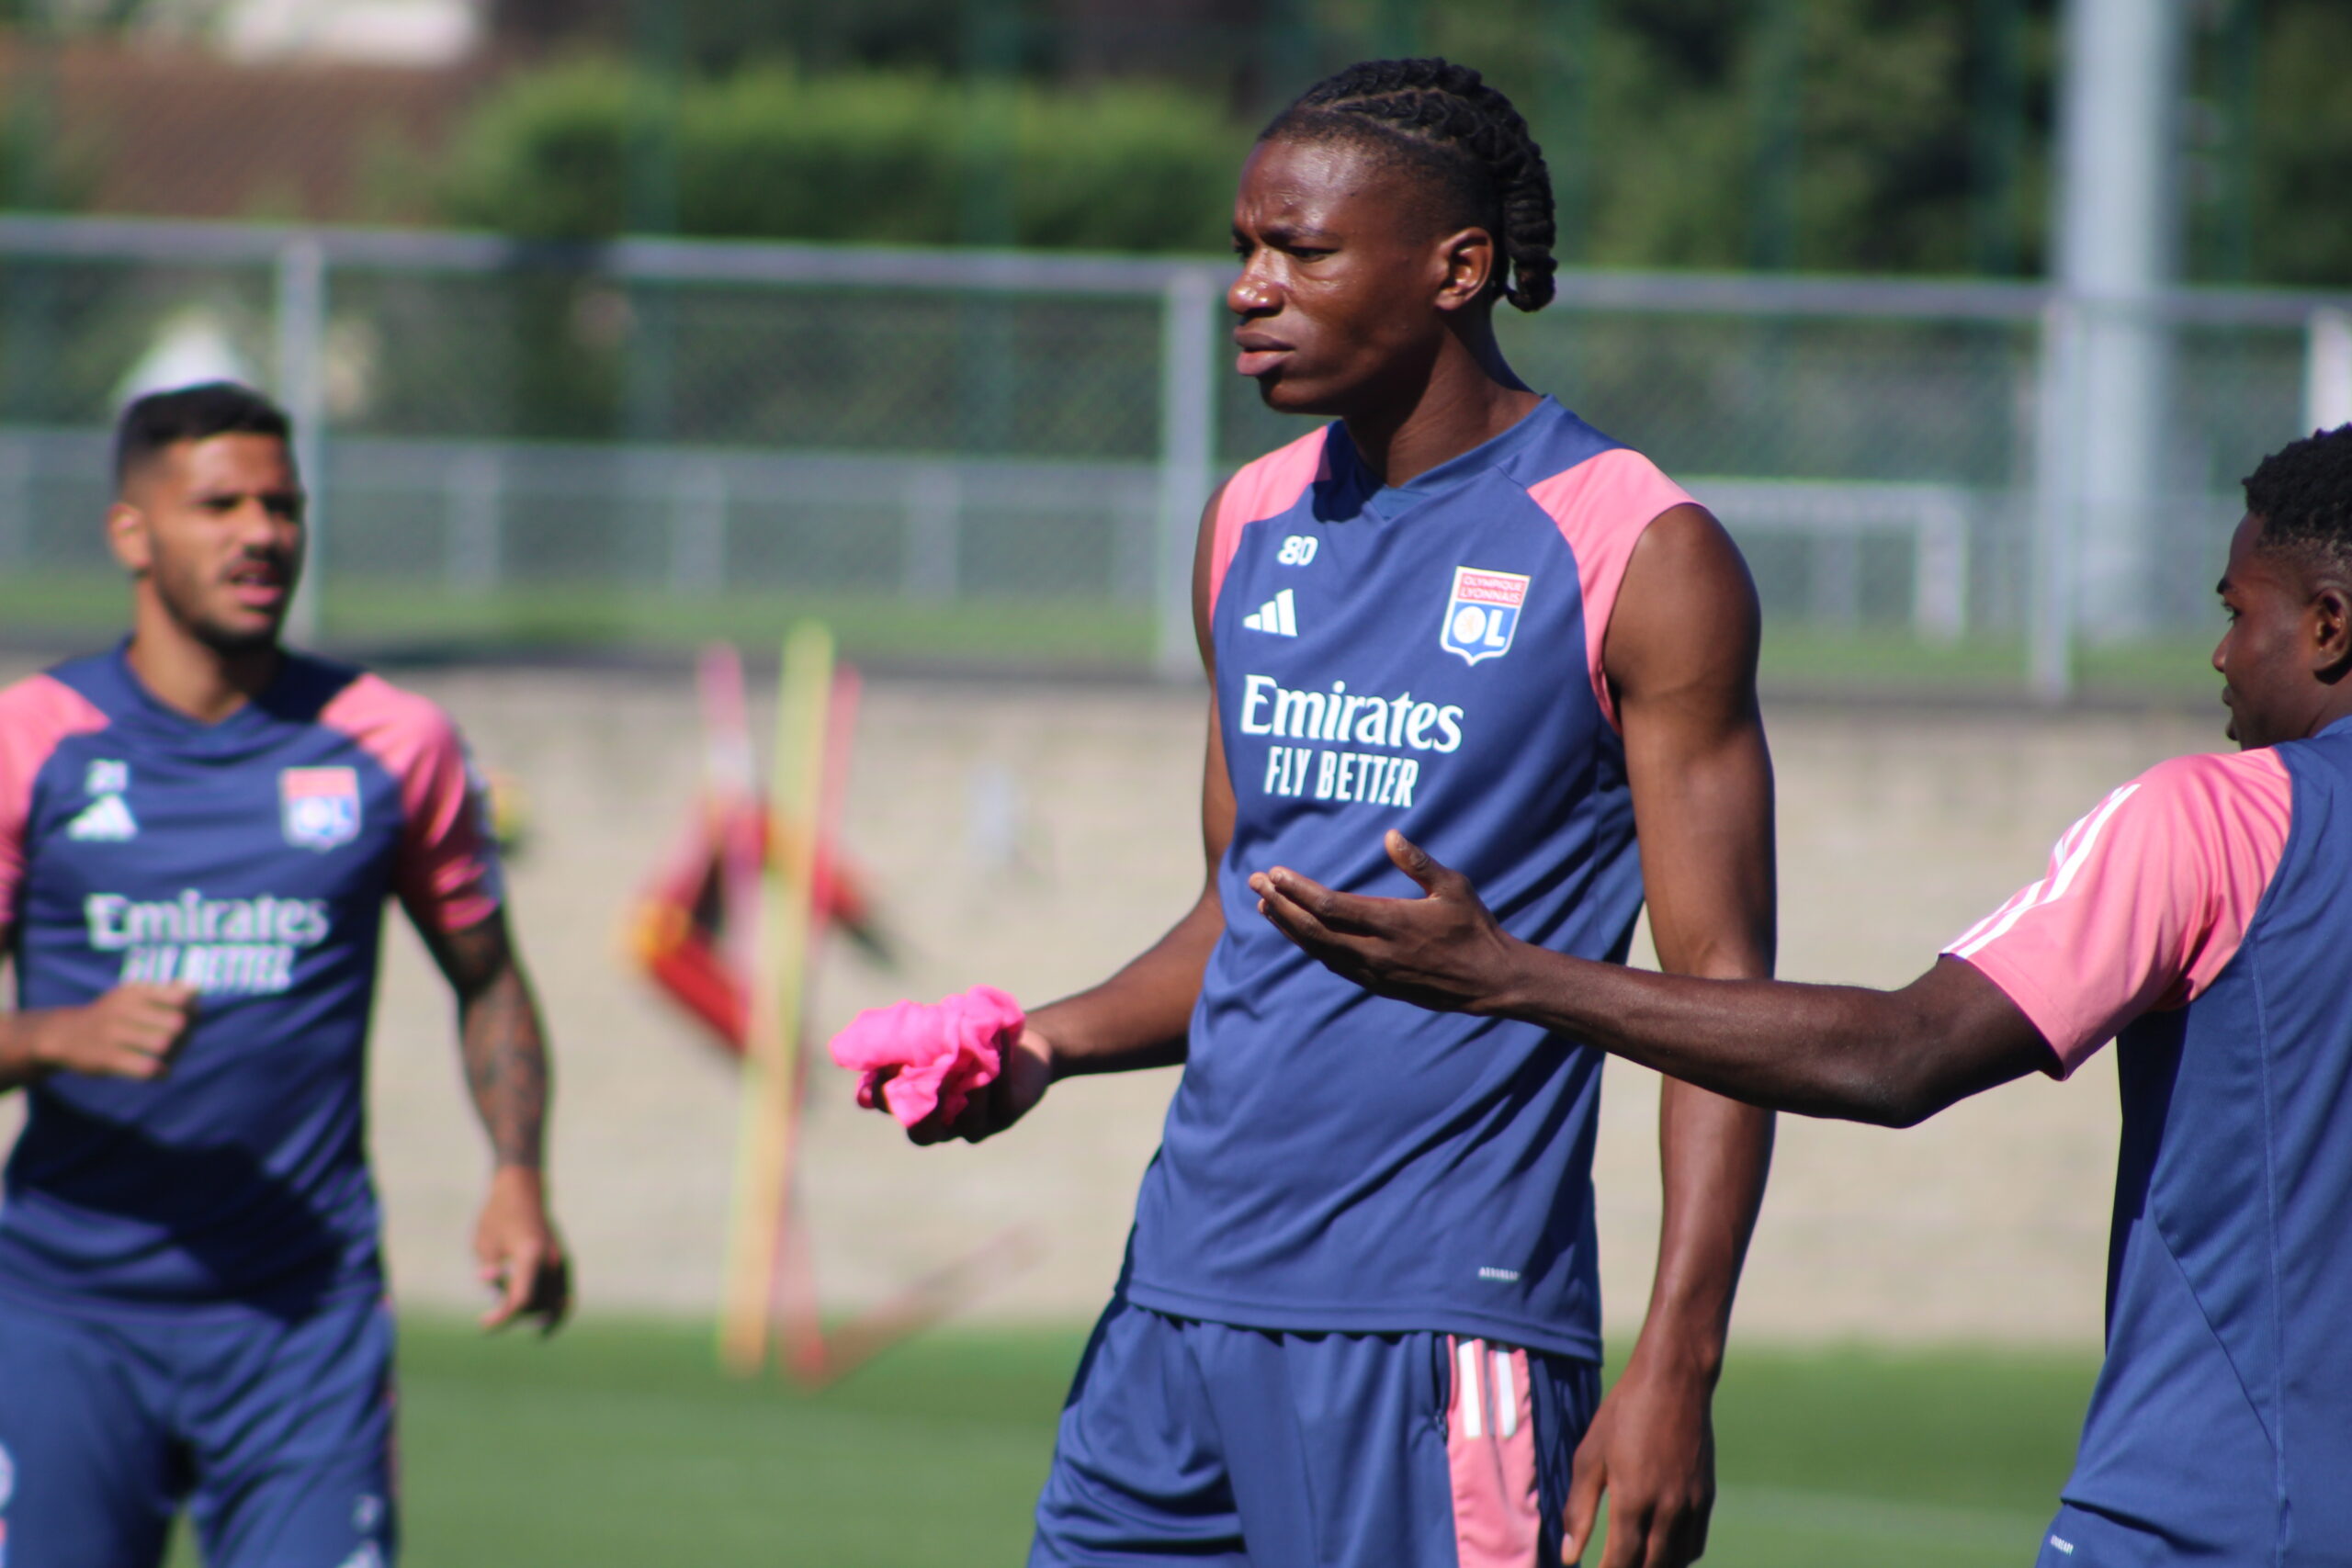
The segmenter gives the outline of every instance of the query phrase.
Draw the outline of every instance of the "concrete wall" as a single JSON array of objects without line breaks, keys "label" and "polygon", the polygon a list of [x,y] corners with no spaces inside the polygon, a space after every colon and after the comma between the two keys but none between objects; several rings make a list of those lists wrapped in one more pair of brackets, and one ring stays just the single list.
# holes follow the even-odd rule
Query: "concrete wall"
[{"label": "concrete wall", "polygon": [[[691,800],[698,764],[694,693],[684,677],[632,673],[467,671],[410,680],[457,714],[483,761],[519,777],[531,796],[533,840],[513,870],[514,909],[560,1054],[554,1164],[560,1213],[578,1256],[585,1309],[702,1313],[717,1294],[735,1128],[732,1067],[640,983],[624,961],[620,931],[631,894],[668,849]],[[990,981],[1035,1001],[1089,984],[1156,936],[1197,892],[1201,704],[1194,694],[1131,688],[886,682],[868,686],[845,828],[906,958],[895,976],[840,951],[826,959],[816,1008],[820,1038],[861,1007]],[[2100,1059],[2068,1084],[2015,1084],[1905,1134],[1788,1120],[1739,1314],[1743,1333],[1776,1338],[1979,1338],[2097,1343],[2115,1114],[2111,1068]],[[2113,784],[2161,756],[2220,744],[2216,716],[2017,716],[1804,707],[1771,715],[1781,795],[1784,975],[1886,983],[1908,979],[1949,937],[2035,875],[2056,833]],[[803,1156],[819,1274],[831,1303],[865,1303],[1010,1224],[1031,1231],[1044,1256],[978,1303],[986,1315],[1077,1320],[1096,1311],[1114,1275],[1133,1194],[1174,1080],[1168,1071],[1064,1084],[1019,1131],[981,1148],[910,1149],[884,1121],[851,1107],[845,1077],[820,1068]],[[476,1293],[465,1248],[487,1158],[460,1089],[446,997],[412,935],[389,944],[374,1059],[374,1135],[399,1291],[407,1301],[470,1305]],[[1657,1210],[1654,1077],[1611,1066],[1598,1178],[1610,1328],[1629,1332],[1645,1298]]]}]

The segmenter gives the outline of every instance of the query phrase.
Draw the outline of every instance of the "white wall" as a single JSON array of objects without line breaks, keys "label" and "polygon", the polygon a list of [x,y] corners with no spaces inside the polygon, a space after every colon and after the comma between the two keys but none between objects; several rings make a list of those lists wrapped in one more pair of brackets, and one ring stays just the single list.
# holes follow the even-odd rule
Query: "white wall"
[{"label": "white wall", "polygon": [[[731,1067],[643,986],[624,960],[620,929],[630,896],[672,843],[696,777],[694,694],[683,676],[475,671],[411,681],[456,712],[483,761],[518,775],[533,799],[534,840],[513,871],[514,914],[560,1050],[555,1168],[560,1212],[578,1255],[586,1309],[701,1313],[716,1297],[734,1134]],[[1088,983],[1159,934],[1198,890],[1199,699],[1179,691],[878,682],[868,688],[846,830],[908,958],[898,976],[836,952],[820,979],[820,1037],[861,1007],[991,981],[1035,1001]],[[1786,1120],[1773,1188],[1742,1295],[1741,1330],[1769,1338],[1992,1338],[2097,1344],[2116,1111],[2111,1068],[2101,1059],[2067,1084],[2016,1084],[1905,1134]],[[1899,984],[1927,964],[1938,945],[2036,874],[2057,832],[2110,786],[2161,756],[2219,745],[2219,719],[1804,708],[1771,715],[1781,800],[1785,976]],[[1172,1074],[1068,1082],[1017,1132],[983,1148],[909,1149],[887,1122],[850,1107],[847,1079],[825,1064],[816,1076],[804,1158],[820,1277],[836,1303],[866,1303],[1014,1222],[1044,1241],[1045,1258],[979,1303],[988,1315],[1080,1320],[1096,1310],[1114,1274],[1136,1179],[1154,1145]],[[487,1158],[460,1089],[447,999],[412,936],[390,943],[377,1039],[374,1130],[399,1292],[409,1302],[469,1305],[475,1295],[465,1246]],[[1611,1066],[1598,1179],[1609,1324],[1621,1336],[1639,1320],[1657,1217],[1654,1077]],[[1012,860],[988,797],[1012,799]]]}]

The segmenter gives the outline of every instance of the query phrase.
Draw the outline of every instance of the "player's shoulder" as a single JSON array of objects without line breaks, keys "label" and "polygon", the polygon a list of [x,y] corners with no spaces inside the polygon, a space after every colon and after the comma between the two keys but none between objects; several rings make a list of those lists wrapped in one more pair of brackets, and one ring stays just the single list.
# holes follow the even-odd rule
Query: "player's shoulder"
[{"label": "player's shoulder", "polygon": [[1541,422],[1507,461],[1506,471],[1573,545],[1611,536],[1636,536],[1658,516],[1676,506],[1692,503],[1692,497],[1646,455],[1597,429],[1548,398],[1530,420]]},{"label": "player's shoulder", "polygon": [[1295,505],[1325,470],[1330,427],[1327,423],[1245,464],[1226,481],[1217,499],[1218,524],[1229,528],[1275,516]]},{"label": "player's shoulder", "polygon": [[2108,799],[2119,807],[2128,804],[2139,814],[2166,813],[2208,816],[2283,805],[2291,795],[2291,781],[2283,759],[2274,748],[2262,748],[2233,753],[2188,753],[2159,761],[2117,789]]},{"label": "player's shoulder", "polygon": [[54,737],[102,728],[110,722],[110,716],[91,693],[91,666],[100,663],[102,657],[68,660],[0,687],[0,730],[17,738],[38,735]]},{"label": "player's shoulder", "polygon": [[2291,828],[2293,785],[2284,762],[2275,750],[2263,749],[2236,753],[2195,753],[2165,759],[2115,789],[2072,829],[2061,850],[2076,845],[2085,855],[2098,840],[2108,842],[2107,856],[2206,868],[2199,875],[2232,867],[2274,867],[2283,852]]},{"label": "player's shoulder", "polygon": [[418,758],[458,745],[458,732],[454,722],[439,704],[363,667],[303,655],[307,675],[317,683],[323,698],[318,708],[318,723],[345,735],[401,772]]}]

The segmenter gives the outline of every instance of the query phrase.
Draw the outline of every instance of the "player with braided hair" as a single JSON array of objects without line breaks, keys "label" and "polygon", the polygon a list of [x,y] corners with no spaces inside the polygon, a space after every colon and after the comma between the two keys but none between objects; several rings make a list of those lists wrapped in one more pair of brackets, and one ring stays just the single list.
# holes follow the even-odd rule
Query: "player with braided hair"
[{"label": "player with braided hair", "polygon": [[1523,118],[1505,96],[1469,67],[1434,58],[1366,62],[1349,68],[1313,87],[1279,116],[1260,139],[1302,143],[1347,141],[1397,162],[1417,162],[1452,208],[1448,219],[1485,228],[1502,245],[1502,264],[1496,268],[1493,286],[1520,310],[1541,310],[1554,297],[1555,222],[1548,169]]},{"label": "player with braided hair", "polygon": [[1270,124],[1244,166],[1235,209],[1237,364],[1272,407],[1329,421],[1227,479],[1202,516],[1194,579],[1195,627],[1213,683],[1203,815],[1208,872],[1197,904],[1162,940],[1106,983],[1035,1012],[998,1080],[953,1122],[917,1126],[919,1141],[1000,1132],[1065,1077],[1182,1062],[1160,1152],[1145,1178],[1125,1274],[1080,1369],[1040,1506],[1033,1565],[1149,1562],[1527,1565],[1575,1558],[1609,1497],[1608,1568],[1676,1568],[1701,1554],[1713,1491],[1709,1409],[1737,1276],[1766,1179],[1770,1116],[1669,1080],[1660,1096],[1664,1218],[1651,1311],[1624,1372],[1603,1401],[1591,1171],[1601,1057],[1570,1036],[1523,1024],[1426,1011],[1369,992],[1312,962],[1258,916],[1247,874],[1279,862],[1359,894],[1409,888],[1378,847],[1390,826],[1473,868],[1512,935],[1569,955],[1622,961],[1645,897],[1662,964],[1690,975],[1765,976],[1774,943],[1770,768],[1754,691],[1759,614],[1746,568],[1717,523],[1647,461],[1519,380],[1496,343],[1495,301],[1533,310],[1552,297],[1552,199],[1541,153],[1518,112],[1472,70],[1436,59],[1362,63],[1313,88]]}]

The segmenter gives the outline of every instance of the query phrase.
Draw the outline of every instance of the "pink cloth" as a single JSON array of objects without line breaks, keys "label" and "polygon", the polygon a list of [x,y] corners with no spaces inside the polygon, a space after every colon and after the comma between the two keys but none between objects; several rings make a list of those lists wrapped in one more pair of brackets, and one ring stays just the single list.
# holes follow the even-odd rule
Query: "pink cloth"
[{"label": "pink cloth", "polygon": [[878,1097],[901,1124],[911,1128],[936,1111],[950,1122],[963,1112],[974,1094],[997,1077],[1004,1053],[1019,1039],[1026,1016],[1012,996],[990,987],[978,986],[930,1005],[907,1001],[862,1012],[830,1043],[836,1065],[863,1075],[856,1093],[860,1106],[873,1110]]},{"label": "pink cloth", "polygon": [[2114,792],[2060,840],[2046,873],[1944,950],[1983,972],[2027,1015],[2054,1051],[2062,1077],[2140,1014],[2184,1007],[2211,986],[2235,955],[2284,852],[2291,825],[2292,781],[2274,750],[2259,750],[2234,755],[2194,755],[2165,761]]}]

